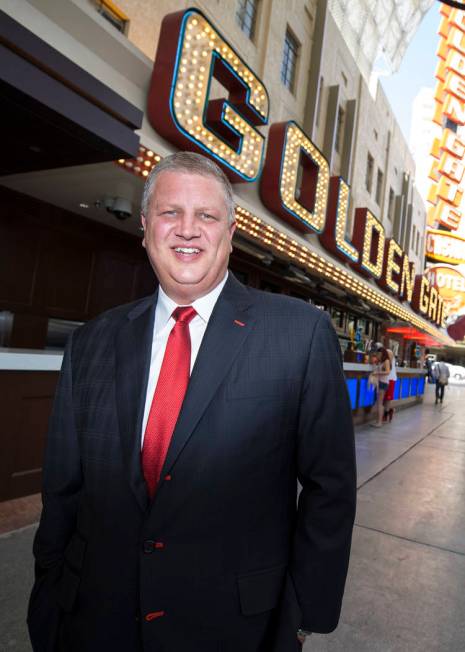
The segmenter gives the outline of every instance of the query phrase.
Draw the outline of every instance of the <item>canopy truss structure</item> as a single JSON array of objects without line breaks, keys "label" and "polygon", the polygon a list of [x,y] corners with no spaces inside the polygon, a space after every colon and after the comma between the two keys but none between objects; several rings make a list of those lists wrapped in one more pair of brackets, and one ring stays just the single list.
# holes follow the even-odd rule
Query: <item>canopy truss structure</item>
[{"label": "canopy truss structure", "polygon": [[389,74],[397,71],[408,46],[420,23],[424,16],[433,4],[435,0],[329,0],[328,5],[332,15],[341,32],[365,79],[369,84],[373,72],[382,72]]}]

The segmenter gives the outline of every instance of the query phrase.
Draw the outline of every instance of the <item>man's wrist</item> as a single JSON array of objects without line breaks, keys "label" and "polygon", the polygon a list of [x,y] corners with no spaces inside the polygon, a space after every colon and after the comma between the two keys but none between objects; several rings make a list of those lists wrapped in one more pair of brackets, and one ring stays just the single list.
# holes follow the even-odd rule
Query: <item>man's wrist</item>
[{"label": "man's wrist", "polygon": [[297,632],[297,635],[300,636],[309,636],[313,633],[305,629],[299,628]]}]

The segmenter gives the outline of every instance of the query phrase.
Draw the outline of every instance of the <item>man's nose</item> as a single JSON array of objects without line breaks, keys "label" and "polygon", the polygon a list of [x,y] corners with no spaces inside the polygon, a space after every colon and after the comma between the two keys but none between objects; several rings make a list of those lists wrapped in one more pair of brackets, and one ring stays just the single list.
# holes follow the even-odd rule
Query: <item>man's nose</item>
[{"label": "man's nose", "polygon": [[180,216],[177,226],[176,234],[181,237],[185,239],[190,239],[198,237],[200,234],[196,218],[194,214],[189,213],[185,213]]}]

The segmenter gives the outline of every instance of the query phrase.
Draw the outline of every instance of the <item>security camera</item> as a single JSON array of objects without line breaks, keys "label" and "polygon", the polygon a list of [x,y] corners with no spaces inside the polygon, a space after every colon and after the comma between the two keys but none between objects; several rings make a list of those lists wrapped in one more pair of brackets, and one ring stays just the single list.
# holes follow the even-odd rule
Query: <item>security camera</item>
[{"label": "security camera", "polygon": [[131,217],[132,213],[132,204],[129,200],[122,197],[105,197],[103,202],[105,207],[108,212],[114,215],[117,219],[121,220],[125,220]]}]

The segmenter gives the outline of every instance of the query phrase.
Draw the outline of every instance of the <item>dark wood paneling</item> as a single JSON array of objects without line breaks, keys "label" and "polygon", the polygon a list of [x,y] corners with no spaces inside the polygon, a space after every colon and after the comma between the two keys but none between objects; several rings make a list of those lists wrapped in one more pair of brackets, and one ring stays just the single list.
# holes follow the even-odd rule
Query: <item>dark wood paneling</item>
[{"label": "dark wood paneling", "polygon": [[141,296],[141,297],[149,295],[153,293],[155,289],[154,280],[157,280],[147,259],[143,259],[137,263],[133,290],[134,296]]},{"label": "dark wood paneling", "polygon": [[[87,237],[80,237],[71,233],[56,232],[49,233],[41,249],[37,275],[37,289],[36,298],[49,314],[59,314],[63,317],[75,319],[82,315],[86,315],[88,307],[87,303],[88,291],[91,280],[94,255],[91,245]],[[43,296],[38,296],[39,290]]]},{"label": "dark wood paneling", "polygon": [[4,216],[0,221],[0,301],[13,307],[30,306],[32,302],[35,266],[37,262],[40,244],[39,235],[35,230],[24,238],[24,225],[18,224],[13,216],[9,219],[9,207],[2,202],[0,214]]},{"label": "dark wood paneling", "polygon": [[135,276],[137,268],[137,262],[135,260],[114,252],[107,251],[99,253],[97,257],[95,273],[93,277],[93,282],[90,306],[90,311],[95,314],[100,313],[110,308],[120,304],[130,302],[134,294]]},{"label": "dark wood paneling", "polygon": [[0,388],[2,423],[0,434],[0,500],[6,500],[41,491],[41,471],[45,440],[53,397],[59,372],[32,372],[0,371]]},{"label": "dark wood paneling", "polygon": [[[0,309],[40,317],[86,321],[108,308],[137,299],[153,292],[156,286],[156,280],[139,238],[84,218],[0,186]],[[20,335],[21,347],[37,348],[37,338],[31,334],[30,343]],[[18,330],[22,326],[18,320]]]}]

